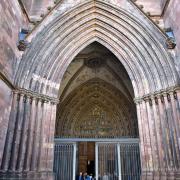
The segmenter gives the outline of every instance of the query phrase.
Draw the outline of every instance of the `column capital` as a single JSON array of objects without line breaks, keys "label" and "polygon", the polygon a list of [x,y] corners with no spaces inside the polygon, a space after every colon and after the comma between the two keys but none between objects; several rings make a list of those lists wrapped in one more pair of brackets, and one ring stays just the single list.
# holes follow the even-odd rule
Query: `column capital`
[{"label": "column capital", "polygon": [[57,104],[59,103],[59,99],[54,97],[51,97],[47,95],[42,94],[29,90],[22,88],[18,88],[14,90],[13,91],[14,94],[22,95],[26,97],[30,97],[29,98],[37,100],[37,101],[41,101],[43,103],[47,103],[49,102],[53,104]]},{"label": "column capital", "polygon": [[164,98],[168,98],[167,99],[170,103],[171,99],[171,95],[172,97],[173,95],[174,99],[177,99],[177,92],[180,91],[180,86],[172,86],[174,87],[170,87],[166,89],[164,89],[157,91],[144,95],[143,96],[134,98],[134,102],[137,104],[143,103],[141,102],[143,101],[147,102],[148,100],[151,106],[152,105],[152,101],[155,101],[156,104],[158,104],[158,99],[161,99],[161,102],[164,103]]}]

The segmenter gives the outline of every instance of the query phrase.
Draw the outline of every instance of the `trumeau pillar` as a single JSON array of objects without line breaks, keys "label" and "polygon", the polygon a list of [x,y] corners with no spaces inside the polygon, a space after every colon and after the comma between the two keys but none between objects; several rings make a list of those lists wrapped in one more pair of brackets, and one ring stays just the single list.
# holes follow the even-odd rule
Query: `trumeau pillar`
[{"label": "trumeau pillar", "polygon": [[0,178],[4,178],[8,179],[12,177],[27,179],[25,178],[33,179],[53,179],[53,172],[54,138],[54,134],[56,110],[56,104],[59,102],[54,98],[53,98],[28,91],[24,89],[20,89],[13,92],[13,96],[12,109],[10,117],[3,156],[3,160],[1,165]]},{"label": "trumeau pillar", "polygon": [[180,128],[179,124],[180,120],[180,88],[172,88],[171,90],[163,91],[136,99],[138,119],[139,125],[139,129],[141,154],[142,176],[142,180],[153,179],[161,179],[174,180],[180,177]]}]

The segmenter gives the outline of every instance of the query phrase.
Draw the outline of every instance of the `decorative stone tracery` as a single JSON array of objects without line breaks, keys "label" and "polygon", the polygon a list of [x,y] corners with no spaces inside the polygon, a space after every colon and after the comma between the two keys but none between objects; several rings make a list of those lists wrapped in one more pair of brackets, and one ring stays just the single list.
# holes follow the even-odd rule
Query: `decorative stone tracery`
[{"label": "decorative stone tracery", "polygon": [[57,116],[56,136],[63,137],[72,137],[101,138],[106,137],[110,138],[125,137],[138,137],[138,131],[135,105],[131,102],[118,90],[111,85],[99,79],[94,79],[85,83],[76,89],[62,102],[59,105]]}]

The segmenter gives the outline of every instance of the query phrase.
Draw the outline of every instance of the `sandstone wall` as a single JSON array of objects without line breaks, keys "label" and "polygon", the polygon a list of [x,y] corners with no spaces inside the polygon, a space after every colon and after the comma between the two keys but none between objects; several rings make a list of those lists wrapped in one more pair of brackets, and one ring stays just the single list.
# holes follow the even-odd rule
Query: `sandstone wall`
[{"label": "sandstone wall", "polygon": [[167,3],[168,0],[160,0],[160,5],[162,9],[164,8],[166,3]]},{"label": "sandstone wall", "polygon": [[11,106],[11,90],[1,79],[0,82],[0,165],[1,163],[3,150],[4,148],[4,146],[6,135],[9,119],[9,117]]},{"label": "sandstone wall", "polygon": [[30,0],[21,0],[31,21],[38,21],[42,19],[42,16],[46,15],[51,8],[55,6],[54,0],[34,0],[36,1]]},{"label": "sandstone wall", "polygon": [[165,13],[164,18],[165,26],[166,28],[171,27],[173,30],[175,37],[177,45],[175,50],[176,62],[177,68],[180,74],[180,17],[179,19],[180,15],[180,4],[179,0],[171,0]]},{"label": "sandstone wall", "polygon": [[27,21],[25,17],[22,13],[20,6],[17,0],[1,0],[0,3],[0,163],[1,165],[2,154],[4,147],[5,140],[7,128],[9,120],[9,116],[11,103],[11,88],[9,88],[3,80],[1,80],[3,76],[7,78],[12,84],[14,78],[16,69],[18,64],[21,57],[21,52],[17,49],[18,35],[20,28],[28,26],[27,25]]},{"label": "sandstone wall", "polygon": [[21,54],[17,48],[18,36],[18,34],[21,28],[26,27],[27,27],[27,21],[25,17],[22,13],[21,8],[17,0],[11,1],[13,0],[2,0],[0,4],[0,18],[1,16],[0,25],[0,71],[7,76],[7,78],[13,81],[14,76],[16,68],[17,68],[18,60],[20,59],[21,55]]},{"label": "sandstone wall", "polygon": [[177,46],[177,50],[178,48],[180,53],[180,26],[179,28],[180,22],[180,4],[179,0],[171,0],[169,5],[166,11],[164,16],[165,26],[167,27],[169,27],[167,26],[172,27],[173,30],[176,38]]},{"label": "sandstone wall", "polygon": [[31,10],[33,2],[33,0],[27,0],[29,1],[25,0],[21,0],[21,2],[22,2],[27,13],[29,14]]}]

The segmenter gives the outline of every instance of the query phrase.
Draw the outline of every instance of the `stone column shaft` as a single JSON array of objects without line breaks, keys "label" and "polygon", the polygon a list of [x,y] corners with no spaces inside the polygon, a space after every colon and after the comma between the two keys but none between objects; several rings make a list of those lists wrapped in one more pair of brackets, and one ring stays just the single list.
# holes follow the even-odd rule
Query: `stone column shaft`
[{"label": "stone column shaft", "polygon": [[[178,131],[178,137],[180,138],[180,90],[175,92],[178,93],[175,95],[177,95],[175,103],[175,108],[176,106],[175,110],[176,108],[177,118],[177,122],[176,120]],[[179,147],[180,145],[180,139],[179,140]]]},{"label": "stone column shaft", "polygon": [[11,110],[9,123],[7,133],[5,144],[3,156],[1,168],[2,171],[7,171],[9,167],[10,158],[11,154],[11,149],[13,142],[13,138],[15,127],[16,118],[18,110],[18,94],[19,93],[15,92],[14,91],[13,96],[12,106]]},{"label": "stone column shaft", "polygon": [[46,133],[46,131],[45,127],[48,119],[47,118],[48,114],[46,113],[48,112],[47,109],[47,103],[45,102],[43,102],[42,109],[43,107],[42,112],[43,110],[42,115],[43,115],[42,118],[41,123],[40,127],[41,125],[40,136],[39,149],[38,164],[38,171],[42,171],[46,169],[44,168],[43,164],[43,161],[45,157],[43,156],[45,156],[44,151],[44,146],[45,140],[44,142],[44,137]]},{"label": "stone column shaft", "polygon": [[17,162],[17,170],[20,171],[24,170],[24,162],[26,149],[27,137],[28,128],[30,117],[30,97],[25,97],[24,102],[24,107],[25,105],[24,112],[24,116],[22,128],[21,141],[20,145],[19,154]]},{"label": "stone column shaft", "polygon": [[164,169],[164,160],[163,162],[164,157],[163,148],[162,133],[162,129],[161,118],[159,110],[159,103],[158,99],[152,99],[152,110],[154,117],[153,119],[154,123],[154,133],[157,143],[156,142],[157,146],[158,166],[156,170],[159,172],[163,170],[161,169]]},{"label": "stone column shaft", "polygon": [[152,151],[150,137],[150,133],[148,120],[148,116],[147,112],[146,103],[144,100],[142,103],[142,108],[143,118],[142,122],[144,127],[145,139],[144,145],[147,164],[147,171],[153,171],[153,160]]},{"label": "stone column shaft", "polygon": [[46,114],[42,128],[43,128],[43,134],[42,132],[43,140],[42,150],[41,157],[42,157],[40,162],[40,166],[39,169],[41,166],[41,169],[47,169],[47,163],[48,155],[47,153],[48,149],[48,145],[49,141],[48,143],[49,130],[51,119],[51,108],[52,108],[50,103],[48,101],[46,104],[45,102],[45,106],[44,108],[46,112]]},{"label": "stone column shaft", "polygon": [[20,144],[20,139],[22,128],[23,119],[24,109],[24,100],[23,102],[24,95],[22,94],[20,94],[19,104],[18,108],[18,112],[16,121],[14,134],[13,141],[12,151],[11,155],[10,164],[10,170],[15,171],[16,169],[16,167],[18,156]]},{"label": "stone column shaft", "polygon": [[144,142],[146,137],[145,137],[144,133],[145,134],[144,132],[143,119],[142,113],[141,106],[138,102],[136,106],[137,107],[137,111],[138,123],[139,130],[140,144],[140,150],[141,154],[140,152],[141,158],[141,165],[142,171],[145,171],[143,172],[147,171],[147,167],[146,160],[147,162],[146,158],[145,151],[145,146]]},{"label": "stone column shaft", "polygon": [[36,99],[34,98],[32,98],[31,106],[30,117],[29,126],[28,124],[27,140],[26,147],[27,145],[25,156],[24,165],[24,169],[25,171],[29,171],[30,170],[30,166],[32,154],[33,138],[33,134],[36,114]]},{"label": "stone column shaft", "polygon": [[37,169],[38,158],[39,148],[40,134],[40,130],[41,126],[40,128],[42,117],[42,110],[41,101],[38,100],[37,103],[36,119],[34,126],[33,141],[32,153],[31,162],[31,170],[33,171]]},{"label": "stone column shaft", "polygon": [[23,179],[53,179],[53,168],[54,142],[54,138],[56,111],[56,104],[57,100],[53,98],[22,89],[13,92],[13,98],[11,111],[10,118],[8,126],[7,135],[5,143],[5,148],[3,154],[3,162],[1,165],[1,172],[0,176],[4,178],[9,178],[9,176],[17,177]]},{"label": "stone column shaft", "polygon": [[179,169],[180,165],[180,147],[178,141],[179,136],[180,138],[179,129],[180,127],[178,125],[178,117],[175,103],[177,103],[174,101],[177,101],[176,96],[174,93],[170,93],[170,97],[169,97],[170,102],[169,103],[171,104],[169,104],[172,110],[171,113],[172,115],[172,119],[171,124],[173,133],[175,148],[175,171]]},{"label": "stone column shaft", "polygon": [[53,169],[54,149],[54,133],[55,129],[56,113],[56,106],[55,104],[51,104],[51,121],[49,125],[49,134],[47,140],[48,138],[48,144],[49,144],[47,152],[47,170],[52,171]]},{"label": "stone column shaft", "polygon": [[154,111],[156,111],[157,115],[160,118],[157,121],[159,120],[158,125],[157,125],[159,129],[159,131],[157,132],[159,132],[157,136],[158,136],[159,144],[159,149],[160,163],[161,165],[159,170],[162,172],[166,172],[167,168],[167,149],[166,136],[164,132],[164,110],[163,105],[161,101],[160,97],[158,97],[157,102],[157,104],[155,108],[154,106]]},{"label": "stone column shaft", "polygon": [[166,120],[165,118],[167,131],[168,136],[166,137],[168,137],[168,141],[169,157],[170,162],[169,167],[171,171],[173,170],[174,172],[176,165],[176,153],[175,140],[176,142],[175,138],[174,129],[172,122],[173,120],[172,113],[172,109],[171,104],[168,99],[166,96],[164,99],[165,112],[166,114]]},{"label": "stone column shaft", "polygon": [[147,114],[147,118],[148,122],[147,122],[149,127],[150,141],[151,145],[152,159],[153,167],[153,171],[157,172],[158,171],[159,161],[157,145],[157,141],[156,130],[154,116],[152,106],[152,104],[149,104],[153,102],[150,102],[146,101]]},{"label": "stone column shaft", "polygon": [[[179,167],[180,161],[179,137],[180,131],[179,133],[180,126],[179,128],[180,116],[180,95],[179,91],[171,91],[169,92],[163,92],[142,98],[137,101],[137,109],[139,125],[140,142],[143,147],[141,147],[142,175],[142,180],[152,179],[156,180],[163,179],[170,179],[175,180],[175,178],[180,177],[180,171]],[[141,142],[143,139],[143,143]]]}]

